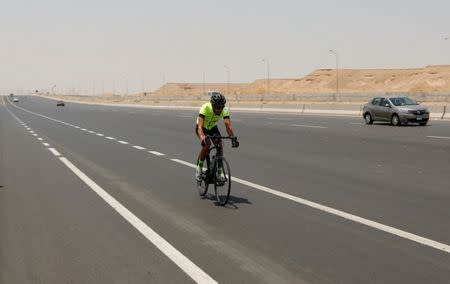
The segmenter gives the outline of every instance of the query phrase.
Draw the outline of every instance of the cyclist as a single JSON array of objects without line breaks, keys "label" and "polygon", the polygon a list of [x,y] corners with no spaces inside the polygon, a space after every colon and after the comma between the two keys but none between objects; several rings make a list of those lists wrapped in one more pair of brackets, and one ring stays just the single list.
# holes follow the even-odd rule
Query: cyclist
[{"label": "cyclist", "polygon": [[[221,136],[220,132],[217,126],[217,122],[223,117],[227,133],[232,138],[232,147],[236,148],[239,147],[239,143],[234,135],[231,124],[230,116],[228,108],[225,108],[226,100],[222,94],[218,92],[214,92],[211,96],[210,102],[205,103],[201,107],[197,118],[195,130],[196,134],[200,140],[202,147],[198,156],[196,171],[195,177],[197,181],[201,181],[201,175],[204,161],[208,152],[211,142],[209,138],[207,141],[205,135],[214,136]],[[222,165],[219,163],[218,174],[218,181],[225,181],[225,177],[222,170]],[[212,141],[216,144],[218,141]],[[223,155],[223,153],[219,153],[219,155]]]}]

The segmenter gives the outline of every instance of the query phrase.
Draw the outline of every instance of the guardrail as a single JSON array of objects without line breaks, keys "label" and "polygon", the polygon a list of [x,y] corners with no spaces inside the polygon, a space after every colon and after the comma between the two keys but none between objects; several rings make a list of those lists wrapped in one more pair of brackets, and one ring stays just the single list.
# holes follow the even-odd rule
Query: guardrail
[{"label": "guardrail", "polygon": [[[233,100],[231,95],[228,99],[228,104],[231,109],[243,111],[285,112],[291,113],[306,114],[343,115],[362,116],[362,112],[364,103],[352,103],[334,102],[330,103],[320,102],[313,103],[289,101],[243,101]],[[52,99],[63,99],[67,101],[95,104],[154,107],[163,108],[183,108],[196,109],[204,102],[208,101],[210,97],[204,96],[195,96],[188,100],[187,98],[170,100],[165,96],[165,100],[157,100],[153,97],[144,99],[142,96],[105,97],[105,102],[97,101],[90,101],[90,97],[83,97],[83,101],[70,100],[70,97],[62,96],[55,97],[49,96],[43,96]],[[450,119],[450,113],[447,112],[447,107],[450,103],[446,103],[430,105],[425,104],[430,112],[430,117],[434,119]]]}]

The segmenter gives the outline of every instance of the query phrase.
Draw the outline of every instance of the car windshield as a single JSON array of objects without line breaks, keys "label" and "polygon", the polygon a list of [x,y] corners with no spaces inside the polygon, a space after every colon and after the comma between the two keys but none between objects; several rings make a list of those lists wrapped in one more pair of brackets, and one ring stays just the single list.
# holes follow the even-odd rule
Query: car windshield
[{"label": "car windshield", "polygon": [[409,98],[405,97],[397,97],[395,98],[390,98],[390,101],[396,106],[413,105],[417,105],[417,103]]}]

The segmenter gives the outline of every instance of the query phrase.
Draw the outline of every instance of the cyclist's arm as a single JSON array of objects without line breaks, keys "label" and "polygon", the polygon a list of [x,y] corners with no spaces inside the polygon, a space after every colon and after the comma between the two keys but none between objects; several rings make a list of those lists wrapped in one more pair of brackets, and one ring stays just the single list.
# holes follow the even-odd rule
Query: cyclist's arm
[{"label": "cyclist's arm", "polygon": [[199,139],[204,142],[206,138],[203,131],[204,119],[204,115],[200,114],[199,113],[198,120],[198,124],[197,122],[198,127],[197,131],[198,133]]},{"label": "cyclist's arm", "polygon": [[232,129],[230,117],[225,117],[224,120],[224,122],[226,129],[227,132],[230,137],[235,137]]}]

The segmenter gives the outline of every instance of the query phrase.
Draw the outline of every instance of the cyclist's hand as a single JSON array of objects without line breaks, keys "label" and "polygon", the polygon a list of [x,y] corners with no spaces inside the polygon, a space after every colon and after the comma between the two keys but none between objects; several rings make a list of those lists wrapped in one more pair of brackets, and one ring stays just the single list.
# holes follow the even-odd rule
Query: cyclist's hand
[{"label": "cyclist's hand", "polygon": [[239,147],[239,143],[237,139],[237,137],[235,137],[230,141],[232,142],[232,146],[233,148],[237,148]]}]

